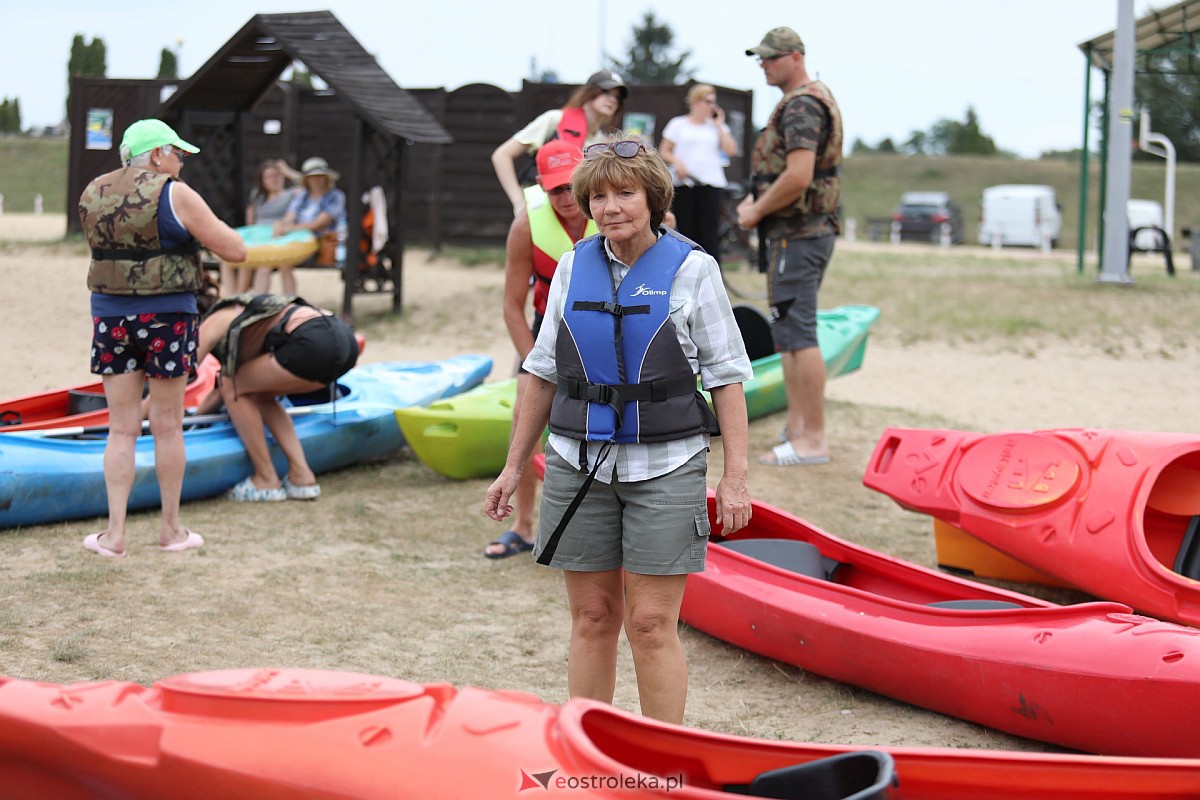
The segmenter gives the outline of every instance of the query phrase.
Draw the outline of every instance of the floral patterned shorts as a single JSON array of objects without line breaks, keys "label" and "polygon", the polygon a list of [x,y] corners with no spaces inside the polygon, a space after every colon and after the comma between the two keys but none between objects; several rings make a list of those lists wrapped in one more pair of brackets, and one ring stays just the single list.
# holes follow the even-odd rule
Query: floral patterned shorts
[{"label": "floral patterned shorts", "polygon": [[193,371],[198,341],[199,315],[184,313],[144,314],[107,317],[93,317],[93,340],[91,354],[91,372],[98,375],[130,373],[143,370],[149,378],[172,378],[189,376]]}]

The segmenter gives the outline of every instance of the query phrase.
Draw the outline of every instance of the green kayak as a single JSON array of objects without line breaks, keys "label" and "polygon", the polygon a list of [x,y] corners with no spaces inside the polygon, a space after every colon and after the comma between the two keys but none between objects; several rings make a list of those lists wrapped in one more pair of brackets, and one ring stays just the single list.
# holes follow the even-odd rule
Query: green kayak
[{"label": "green kayak", "polygon": [[[414,406],[396,409],[395,414],[406,440],[418,457],[434,470],[451,479],[494,477],[500,473],[506,459],[516,392],[515,378],[483,385],[464,393],[420,407]],[[848,305],[818,312],[818,339],[829,379],[860,369],[864,358],[869,331],[881,312],[876,307]],[[754,377],[744,385],[749,419],[756,419],[785,409],[786,401],[780,356],[773,354],[752,361]]]}]

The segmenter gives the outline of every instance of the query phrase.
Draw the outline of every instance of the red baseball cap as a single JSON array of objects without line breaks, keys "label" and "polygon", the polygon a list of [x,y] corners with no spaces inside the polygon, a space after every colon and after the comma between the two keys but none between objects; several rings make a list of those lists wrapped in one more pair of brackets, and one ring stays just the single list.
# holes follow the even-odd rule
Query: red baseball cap
[{"label": "red baseball cap", "polygon": [[536,162],[542,188],[548,191],[570,183],[573,172],[577,164],[583,160],[582,150],[576,145],[561,139],[555,139],[542,146],[536,154]]}]

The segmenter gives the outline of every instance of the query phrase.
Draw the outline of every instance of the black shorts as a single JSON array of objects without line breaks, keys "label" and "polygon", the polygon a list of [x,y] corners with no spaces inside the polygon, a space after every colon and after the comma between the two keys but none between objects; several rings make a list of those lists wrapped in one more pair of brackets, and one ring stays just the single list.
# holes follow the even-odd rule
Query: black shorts
[{"label": "black shorts", "polygon": [[332,315],[323,315],[304,322],[294,329],[273,352],[277,362],[291,373],[306,380],[326,384],[332,383],[356,365],[358,353],[358,345],[352,328],[344,321]]}]

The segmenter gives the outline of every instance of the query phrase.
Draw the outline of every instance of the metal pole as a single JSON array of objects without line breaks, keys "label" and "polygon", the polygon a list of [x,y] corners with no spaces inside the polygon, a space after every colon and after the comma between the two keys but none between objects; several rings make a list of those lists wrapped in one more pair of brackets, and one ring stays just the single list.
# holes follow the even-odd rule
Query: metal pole
[{"label": "metal pole", "polygon": [[1135,43],[1135,23],[1133,11],[1133,0],[1118,0],[1118,21],[1115,33],[1109,122],[1108,187],[1105,209],[1105,232],[1103,246],[1102,268],[1097,280],[1101,282],[1132,283],[1129,273],[1129,231],[1126,208],[1130,193],[1130,186],[1134,114],[1133,109],[1133,86]]},{"label": "metal pole", "polygon": [[1087,207],[1089,184],[1089,144],[1091,104],[1090,99],[1090,85],[1092,68],[1091,59],[1091,47],[1085,49],[1085,72],[1083,128],[1081,156],[1080,196],[1079,207],[1079,219],[1077,231],[1077,272],[1083,273],[1084,267],[1084,255],[1086,244],[1087,214]]}]

